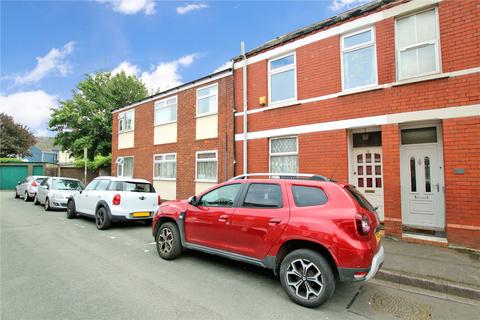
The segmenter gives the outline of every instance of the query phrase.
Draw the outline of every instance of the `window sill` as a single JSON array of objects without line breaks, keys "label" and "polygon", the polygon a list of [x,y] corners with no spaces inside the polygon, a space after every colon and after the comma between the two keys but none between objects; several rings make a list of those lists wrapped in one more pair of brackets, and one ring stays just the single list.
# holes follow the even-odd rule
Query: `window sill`
[{"label": "window sill", "polygon": [[121,134],[125,133],[134,132],[134,129],[132,129],[130,130],[120,131],[117,133]]},{"label": "window sill", "polygon": [[198,183],[218,183],[218,180],[210,180],[196,179],[195,182]]},{"label": "window sill", "polygon": [[197,118],[199,118],[206,117],[214,115],[218,115],[218,112],[208,112],[210,113],[199,114],[201,115],[197,114],[196,117]]},{"label": "window sill", "polygon": [[162,178],[156,177],[152,180],[157,181],[176,181],[176,178]]},{"label": "window sill", "polygon": [[379,90],[384,88],[384,86],[380,85],[372,85],[374,86],[362,87],[364,88],[346,90],[339,93],[338,96],[339,97],[355,94],[360,93],[371,91]]},{"label": "window sill", "polygon": [[170,124],[177,123],[177,120],[173,121],[157,124],[154,124],[154,127],[157,127]]},{"label": "window sill", "polygon": [[[264,107],[264,110],[268,110],[275,109],[292,106],[298,105],[301,103],[297,100],[292,100],[290,101],[284,102],[276,104],[269,104],[268,106]],[[256,109],[251,109],[254,110]]]},{"label": "window sill", "polygon": [[391,84],[392,87],[403,85],[420,82],[434,80],[438,79],[449,78],[450,76],[446,73],[435,73],[437,74],[433,74],[424,76],[419,76],[417,77],[400,80]]}]

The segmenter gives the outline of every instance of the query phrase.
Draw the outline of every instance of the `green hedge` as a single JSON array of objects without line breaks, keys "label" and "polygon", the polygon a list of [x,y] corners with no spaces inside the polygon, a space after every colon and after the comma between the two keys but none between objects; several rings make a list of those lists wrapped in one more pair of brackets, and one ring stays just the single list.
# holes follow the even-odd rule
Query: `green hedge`
[{"label": "green hedge", "polygon": [[[91,169],[92,170],[97,170],[102,167],[109,167],[111,164],[111,158],[112,160],[111,154],[106,156],[99,155],[95,156],[93,161],[89,160],[87,160],[87,168]],[[84,159],[76,159],[74,162],[75,166],[78,167],[82,168],[86,165]]]},{"label": "green hedge", "polygon": [[19,159],[13,158],[0,158],[0,163],[23,163],[23,161]]}]

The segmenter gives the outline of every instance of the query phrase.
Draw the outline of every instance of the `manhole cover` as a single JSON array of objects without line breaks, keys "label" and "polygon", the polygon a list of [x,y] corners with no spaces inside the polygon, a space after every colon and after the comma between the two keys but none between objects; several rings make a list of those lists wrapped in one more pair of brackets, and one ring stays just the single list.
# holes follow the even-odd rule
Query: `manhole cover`
[{"label": "manhole cover", "polygon": [[394,316],[403,320],[426,320],[431,319],[431,315],[432,311],[431,306],[419,303],[397,296],[376,292],[372,297],[370,301],[372,308],[379,311],[391,314]]}]

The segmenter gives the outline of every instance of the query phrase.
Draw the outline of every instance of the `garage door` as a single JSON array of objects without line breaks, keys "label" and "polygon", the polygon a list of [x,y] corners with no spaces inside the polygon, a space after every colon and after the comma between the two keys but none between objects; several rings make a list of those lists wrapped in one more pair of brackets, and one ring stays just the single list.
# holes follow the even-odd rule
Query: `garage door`
[{"label": "garage door", "polygon": [[33,167],[33,174],[31,175],[38,176],[43,176],[44,174],[44,169],[43,165],[36,165],[34,166]]},{"label": "garage door", "polygon": [[19,165],[17,166],[0,166],[0,189],[14,189],[18,181],[24,179],[28,174],[28,166],[24,165]]}]

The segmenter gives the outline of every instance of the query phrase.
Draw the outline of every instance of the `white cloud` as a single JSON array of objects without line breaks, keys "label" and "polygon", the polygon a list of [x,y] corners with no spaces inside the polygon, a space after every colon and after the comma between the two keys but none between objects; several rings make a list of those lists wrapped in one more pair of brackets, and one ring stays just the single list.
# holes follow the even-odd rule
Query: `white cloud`
[{"label": "white cloud", "polygon": [[232,61],[228,61],[226,62],[214,70],[214,73],[219,72],[221,71],[232,67]]},{"label": "white cloud", "polygon": [[154,65],[150,71],[141,71],[137,65],[132,65],[129,61],[124,61],[112,70],[112,75],[124,70],[127,75],[136,75],[146,86],[150,93],[167,90],[168,89],[182,84],[182,78],[180,74],[180,68],[185,68],[190,66],[197,58],[197,53],[183,56],[176,60],[166,62],[162,62],[155,66]]},{"label": "white cloud", "polygon": [[358,5],[364,4],[365,3],[373,1],[371,0],[333,0],[329,7],[330,10],[335,11],[347,10]]},{"label": "white cloud", "polygon": [[147,15],[151,15],[155,14],[155,8],[156,4],[154,0],[96,0],[97,2],[102,3],[106,3],[110,4],[114,11],[122,13],[128,15],[133,15],[143,11]]},{"label": "white cloud", "polygon": [[26,74],[22,76],[18,76],[15,78],[15,82],[21,84],[38,82],[50,73],[57,73],[63,76],[67,75],[71,71],[71,67],[65,60],[66,57],[71,54],[74,50],[74,42],[71,41],[66,44],[60,49],[54,48],[46,55],[42,57],[37,57],[37,66],[33,70]]},{"label": "white cloud", "polygon": [[18,92],[5,96],[0,94],[0,102],[1,110],[12,117],[17,122],[26,125],[36,134],[49,133],[46,129],[48,120],[52,111],[51,108],[54,108],[58,106],[58,100],[57,96],[49,94],[41,90],[37,90],[33,91],[28,91]]},{"label": "white cloud", "polygon": [[183,15],[187,14],[192,11],[198,10],[205,9],[209,7],[209,5],[204,3],[196,3],[192,4],[188,4],[182,7],[177,7],[176,10],[177,13]]},{"label": "white cloud", "polygon": [[137,76],[140,71],[138,67],[139,66],[133,65],[127,61],[123,61],[115,68],[111,71],[111,72],[113,76],[123,71],[128,76],[134,75]]}]

